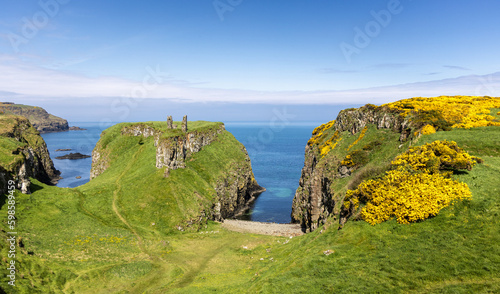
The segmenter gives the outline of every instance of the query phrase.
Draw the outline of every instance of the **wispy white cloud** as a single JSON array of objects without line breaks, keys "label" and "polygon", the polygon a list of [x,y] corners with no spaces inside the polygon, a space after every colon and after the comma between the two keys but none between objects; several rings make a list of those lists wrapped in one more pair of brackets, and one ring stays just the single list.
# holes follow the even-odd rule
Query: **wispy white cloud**
[{"label": "wispy white cloud", "polygon": [[257,103],[316,104],[369,103],[383,103],[400,99],[418,96],[461,95],[479,95],[500,96],[500,73],[483,76],[471,75],[448,79],[371,88],[336,91],[258,91],[231,89],[224,89],[204,88],[199,85],[176,81],[161,75],[161,67],[152,66],[151,71],[159,72],[158,76],[148,78],[147,83],[140,82],[114,77],[101,77],[93,78],[73,73],[34,66],[7,55],[0,56],[0,91],[7,94],[3,96],[9,98],[9,92],[28,97],[51,98],[72,98],[76,99],[102,97],[134,97],[162,99],[172,99],[196,102],[224,102]]}]

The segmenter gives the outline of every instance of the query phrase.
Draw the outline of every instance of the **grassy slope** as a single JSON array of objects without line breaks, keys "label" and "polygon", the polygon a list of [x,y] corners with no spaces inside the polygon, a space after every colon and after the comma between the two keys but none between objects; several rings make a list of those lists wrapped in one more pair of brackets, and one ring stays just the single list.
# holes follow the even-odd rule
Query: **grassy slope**
[{"label": "grassy slope", "polygon": [[[188,284],[198,271],[206,267],[207,260],[220,259],[224,252],[236,250],[243,243],[249,245],[265,242],[266,237],[252,241],[254,237],[225,232],[209,233],[214,238],[206,238],[197,232],[198,227],[186,228],[185,220],[198,216],[200,209],[208,208],[215,193],[213,185],[216,178],[238,162],[245,160],[241,145],[228,131],[219,135],[218,139],[198,153],[187,164],[187,168],[173,171],[167,179],[163,178],[163,171],[155,168],[155,150],[153,138],[142,139],[138,137],[118,136],[120,127],[108,129],[106,136],[112,136],[107,145],[118,155],[108,170],[89,183],[76,189],[64,189],[46,186],[34,180],[34,193],[30,196],[18,194],[17,204],[18,230],[24,244],[23,253],[33,252],[34,256],[23,254],[19,256],[20,268],[24,278],[18,280],[21,289],[25,287],[45,293],[50,289],[93,293],[120,290],[145,290],[149,288],[172,287]],[[203,131],[218,124],[190,123],[190,130]],[[195,232],[182,234],[175,228],[181,224],[186,230]],[[228,264],[215,271],[234,270],[232,265]],[[239,257],[235,255],[234,263],[244,266]],[[0,213],[5,221],[6,205]],[[215,231],[210,227],[200,227],[208,232]],[[4,247],[1,256],[7,256]]]},{"label": "grassy slope", "polygon": [[[48,289],[70,293],[149,292],[199,293],[217,290],[222,292],[313,293],[335,292],[342,293],[365,292],[425,293],[432,292],[459,293],[500,292],[500,217],[500,187],[498,181],[500,177],[500,127],[490,127],[468,130],[454,130],[421,137],[418,144],[440,139],[453,139],[486,162],[457,177],[469,185],[474,198],[445,209],[436,217],[421,223],[401,225],[392,220],[375,226],[362,222],[348,222],[340,232],[333,220],[324,228],[304,236],[290,239],[227,232],[214,223],[182,234],[173,228],[184,214],[196,210],[204,201],[193,202],[178,196],[191,191],[210,191],[206,185],[185,185],[183,191],[166,184],[161,171],[154,169],[154,150],[150,139],[146,139],[140,145],[139,138],[129,137],[109,142],[121,155],[113,166],[96,179],[78,189],[61,189],[34,182],[39,189],[30,196],[19,195],[18,214],[20,235],[24,238],[25,252],[33,251],[35,256],[21,255],[23,278],[17,281],[34,292],[32,284],[45,294]],[[185,183],[194,177],[210,180],[222,159],[238,154],[236,149],[225,150],[222,143],[233,142],[234,138],[226,132],[220,140],[196,154],[196,160],[189,162],[187,169],[174,171],[168,180],[178,183]],[[373,137],[388,139],[391,149],[379,149],[389,159],[397,146],[390,133],[380,136],[371,128],[358,144],[362,146]],[[345,140],[337,149],[346,148],[358,137],[345,135]],[[322,253],[326,250],[335,250],[330,256]],[[5,205],[0,212],[3,218],[6,214]]]},{"label": "grassy slope", "polygon": [[[283,263],[278,263],[267,270],[258,283],[249,285],[250,290],[269,292],[283,288],[283,284],[297,292],[313,292],[330,291],[350,293],[363,292],[427,293],[431,292],[464,293],[500,292],[500,217],[500,184],[498,180],[500,176],[500,127],[489,127],[469,130],[454,130],[450,132],[441,132],[420,138],[418,145],[442,139],[455,140],[459,145],[468,146],[472,154],[480,156],[485,160],[484,164],[476,166],[471,172],[461,174],[457,177],[468,184],[473,193],[473,200],[461,202],[443,210],[438,216],[421,223],[406,225],[397,224],[394,220],[373,226],[361,221],[347,223],[343,230],[337,232],[337,224],[333,223],[322,233],[315,231],[276,253],[276,259],[284,259]],[[336,252],[328,256],[320,253],[329,249]]]},{"label": "grassy slope", "polygon": [[38,125],[43,124],[50,122],[57,122],[61,124],[65,123],[67,121],[64,119],[48,113],[42,108],[36,106],[32,106],[20,104],[4,104],[0,102],[0,113],[3,112],[9,114],[14,114],[19,115],[22,110],[24,116],[28,118],[32,124]]},{"label": "grassy slope", "polygon": [[7,114],[0,114],[0,165],[8,170],[19,162],[24,158],[22,154],[15,154],[17,150],[28,145],[34,147],[38,147],[43,144],[43,139],[39,135],[38,131],[33,128],[26,128],[19,134],[29,143],[20,142],[14,138],[6,137],[5,136],[14,132],[15,126],[26,120],[25,118],[20,116]]}]

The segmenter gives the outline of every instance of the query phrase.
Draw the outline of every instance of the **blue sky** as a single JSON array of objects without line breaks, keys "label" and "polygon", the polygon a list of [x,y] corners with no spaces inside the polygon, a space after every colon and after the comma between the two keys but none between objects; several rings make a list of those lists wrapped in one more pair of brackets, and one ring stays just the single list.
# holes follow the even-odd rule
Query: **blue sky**
[{"label": "blue sky", "polygon": [[[110,117],[119,119],[142,120],[145,116],[119,115],[119,105],[139,108],[155,104],[143,102],[156,99],[162,105],[178,104],[201,109],[208,103],[230,103],[230,112],[261,111],[267,105],[308,105],[309,119],[318,119],[313,109],[336,108],[340,104],[380,103],[417,96],[456,95],[479,95],[500,96],[499,54],[500,42],[500,2],[493,0],[470,1],[456,0],[431,1],[425,0],[330,0],[274,0],[108,1],[47,0],[35,1],[14,1],[0,0],[0,96],[0,100],[44,106],[76,120],[87,120],[67,110],[72,103],[84,103],[89,112],[89,121],[107,111]],[[98,104],[101,112],[91,112]],[[204,118],[202,111],[197,117]]]}]

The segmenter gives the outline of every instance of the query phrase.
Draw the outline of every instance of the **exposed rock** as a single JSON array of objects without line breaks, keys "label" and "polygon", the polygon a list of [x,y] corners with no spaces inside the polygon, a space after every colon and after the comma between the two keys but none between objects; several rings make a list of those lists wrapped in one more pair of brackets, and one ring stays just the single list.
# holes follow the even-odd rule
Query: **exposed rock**
[{"label": "exposed rock", "polygon": [[167,128],[169,129],[173,129],[173,121],[172,116],[168,116],[167,119]]},{"label": "exposed rock", "polygon": [[340,132],[347,131],[355,134],[362,130],[367,124],[372,124],[376,125],[378,129],[384,128],[393,130],[401,133],[400,140],[402,142],[406,141],[411,133],[411,122],[406,118],[400,116],[398,112],[391,111],[388,107],[379,107],[369,104],[359,108],[342,110],[335,121],[334,128]]},{"label": "exposed rock", "polygon": [[78,127],[76,126],[72,126],[68,128],[70,129],[68,130],[75,131],[81,131],[86,130],[88,129]]},{"label": "exposed rock", "polygon": [[265,189],[257,184],[252,171],[249,158],[246,149],[241,150],[246,153],[246,160],[244,165],[232,166],[223,177],[219,179],[215,188],[217,195],[217,200],[214,205],[213,214],[213,219],[218,221],[239,215],[249,208],[250,205],[256,198],[261,193],[265,191]]},{"label": "exposed rock", "polygon": [[59,156],[55,158],[60,160],[64,159],[68,159],[73,160],[89,158],[92,156],[82,154],[80,153],[71,153],[63,156]]},{"label": "exposed rock", "polygon": [[188,131],[187,120],[187,116],[186,114],[183,118],[182,123],[182,130],[183,132],[187,132]]},{"label": "exposed rock", "polygon": [[90,175],[90,180],[91,180],[101,174],[109,167],[110,163],[109,153],[109,149],[104,148],[98,143],[92,152],[92,161]]},{"label": "exposed rock", "polygon": [[330,190],[331,177],[328,165],[322,165],[318,166],[317,152],[307,144],[306,149],[305,164],[302,170],[302,174],[300,179],[299,186],[295,194],[292,205],[292,222],[300,223],[304,231],[312,231],[325,222],[327,218],[333,211],[335,204],[332,197],[332,193]]},{"label": "exposed rock", "polygon": [[339,177],[342,178],[346,177],[351,175],[352,169],[353,168],[350,168],[344,165],[341,165],[338,170],[339,172]]},{"label": "exposed rock", "polygon": [[0,103],[0,112],[4,112],[8,114],[18,115],[26,117],[35,128],[41,133],[68,131],[69,129],[67,120],[61,118],[48,113],[45,109],[39,107],[16,104]]},{"label": "exposed rock", "polygon": [[8,115],[4,115],[0,117],[0,123],[2,131],[0,134],[0,139],[14,139],[18,142],[20,147],[12,151],[12,159],[10,163],[4,163],[0,168],[0,193],[5,193],[7,190],[7,184],[9,180],[15,181],[17,188],[23,193],[30,193],[30,177],[35,178],[47,184],[55,184],[60,177],[60,172],[55,169],[44,141],[26,118],[20,116]]},{"label": "exposed rock", "polygon": [[185,160],[187,156],[200,151],[202,147],[209,145],[212,141],[216,139],[217,135],[226,130],[223,124],[218,129],[213,132],[201,132],[203,133],[194,132],[179,136],[158,139],[154,142],[157,148],[156,157],[156,167],[158,168],[167,167],[172,170],[185,167]]},{"label": "exposed rock", "polygon": [[70,151],[73,149],[56,149],[55,151],[57,152],[62,151]]}]

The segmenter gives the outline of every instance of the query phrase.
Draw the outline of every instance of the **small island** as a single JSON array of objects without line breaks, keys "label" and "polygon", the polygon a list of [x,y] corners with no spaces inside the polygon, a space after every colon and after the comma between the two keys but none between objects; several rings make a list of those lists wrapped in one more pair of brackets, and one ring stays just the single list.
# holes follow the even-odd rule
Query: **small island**
[{"label": "small island", "polygon": [[68,128],[70,129],[68,130],[73,131],[83,131],[88,129],[78,127],[76,126],[72,126]]},{"label": "small island", "polygon": [[73,149],[56,149],[55,151],[57,152],[64,151],[70,151]]},{"label": "small island", "polygon": [[70,153],[65,155],[56,157],[56,159],[61,159],[59,160],[66,159],[74,160],[81,159],[89,158],[92,156],[82,154],[80,153]]}]

